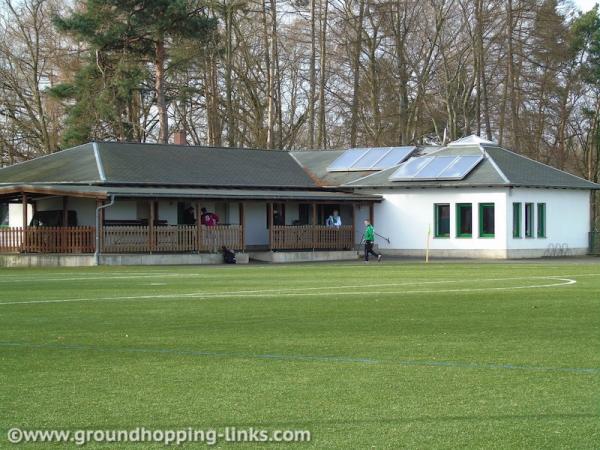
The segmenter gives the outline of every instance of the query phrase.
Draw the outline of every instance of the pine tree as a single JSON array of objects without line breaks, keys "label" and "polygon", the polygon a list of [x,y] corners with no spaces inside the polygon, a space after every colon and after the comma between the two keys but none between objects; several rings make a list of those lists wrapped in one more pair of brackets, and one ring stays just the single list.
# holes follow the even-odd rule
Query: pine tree
[{"label": "pine tree", "polygon": [[58,29],[70,34],[89,45],[93,51],[112,56],[119,54],[127,54],[152,64],[154,69],[154,88],[160,127],[158,142],[167,143],[169,135],[168,116],[168,102],[166,94],[166,70],[173,41],[182,38],[203,41],[216,29],[216,22],[206,16],[201,5],[187,0],[85,0],[81,9],[73,13],[68,17],[55,17],[54,22]]}]

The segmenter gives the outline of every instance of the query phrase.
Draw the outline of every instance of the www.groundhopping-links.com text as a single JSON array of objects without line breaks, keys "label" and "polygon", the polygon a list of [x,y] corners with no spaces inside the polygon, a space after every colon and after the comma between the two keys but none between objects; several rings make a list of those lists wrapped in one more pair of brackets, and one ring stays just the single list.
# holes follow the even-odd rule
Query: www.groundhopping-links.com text
[{"label": "www.groundhopping-links.com text", "polygon": [[268,430],[264,429],[227,427],[223,429],[196,429],[191,427],[179,429],[148,429],[144,427],[139,427],[127,430],[100,430],[31,429],[11,428],[7,434],[8,441],[13,444],[30,443],[70,443],[81,446],[91,443],[157,443],[167,445],[180,445],[186,443],[201,443],[211,446],[220,442],[243,443],[299,443],[311,441],[311,433],[307,430]]}]

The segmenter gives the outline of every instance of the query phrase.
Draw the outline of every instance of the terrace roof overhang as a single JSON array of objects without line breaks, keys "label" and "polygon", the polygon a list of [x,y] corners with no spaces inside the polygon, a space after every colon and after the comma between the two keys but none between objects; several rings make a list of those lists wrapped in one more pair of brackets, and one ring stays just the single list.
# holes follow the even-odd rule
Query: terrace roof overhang
[{"label": "terrace roof overhang", "polygon": [[21,184],[0,185],[0,201],[16,201],[21,200],[23,193],[32,199],[50,196],[59,196],[89,198],[104,200],[111,197],[120,198],[146,198],[222,200],[241,201],[296,201],[319,202],[382,202],[382,197],[378,195],[358,193],[349,191],[318,189],[282,189],[193,187],[186,188],[179,186],[116,186],[30,183]]}]

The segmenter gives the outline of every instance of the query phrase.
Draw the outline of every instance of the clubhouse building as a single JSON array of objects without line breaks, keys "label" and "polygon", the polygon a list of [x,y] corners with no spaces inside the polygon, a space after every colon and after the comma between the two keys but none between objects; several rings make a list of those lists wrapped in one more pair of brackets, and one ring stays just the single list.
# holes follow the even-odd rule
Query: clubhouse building
[{"label": "clubhouse building", "polygon": [[[362,235],[364,218],[373,221],[378,234],[387,238],[375,241],[384,255],[424,256],[427,251],[433,257],[519,258],[560,254],[581,255],[589,253],[591,192],[600,186],[575,176],[524,157],[473,135],[442,147],[405,147],[352,149],[344,151],[289,151],[221,148],[174,145],[94,142],[0,169],[0,265],[181,264],[220,263],[222,246],[238,250],[241,262],[251,259],[276,262],[342,259],[354,259]],[[327,226],[327,219],[336,210],[340,214],[342,226]],[[203,209],[218,216],[218,224],[202,221]]]}]

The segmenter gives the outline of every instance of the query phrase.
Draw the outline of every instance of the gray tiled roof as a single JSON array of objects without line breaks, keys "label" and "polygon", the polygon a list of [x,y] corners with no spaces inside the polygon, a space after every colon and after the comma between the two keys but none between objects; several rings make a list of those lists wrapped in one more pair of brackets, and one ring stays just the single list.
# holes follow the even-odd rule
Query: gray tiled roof
[{"label": "gray tiled roof", "polygon": [[328,172],[327,168],[343,151],[299,151],[293,152],[150,144],[104,143],[90,143],[64,151],[0,169],[0,185],[29,184],[72,184],[186,186],[191,187],[289,189],[315,189],[319,187],[368,188],[386,187],[391,188],[481,186],[522,186],[582,189],[600,189],[600,186],[570,174],[526,158],[508,150],[490,144],[419,148],[419,154],[454,155],[484,154],[485,158],[464,180],[434,181],[390,181],[389,177],[397,167],[378,172]]},{"label": "gray tiled roof", "polygon": [[365,176],[373,173],[372,171],[328,172],[327,169],[333,161],[343,154],[343,150],[308,150],[304,151],[295,151],[290,153],[317,183],[322,186],[339,186],[356,180]]},{"label": "gray tiled roof", "polygon": [[308,188],[316,186],[313,181],[288,152],[263,150],[148,144],[133,144],[103,143],[99,145],[100,154],[108,182],[119,184],[131,183],[136,184],[189,185],[216,186]]},{"label": "gray tiled roof", "polygon": [[520,186],[547,187],[589,189],[600,189],[600,185],[591,182],[555,168],[530,159],[503,148],[493,145],[483,145],[484,149],[487,153],[494,161],[511,185]]},{"label": "gray tiled roof", "polygon": [[537,162],[495,145],[481,144],[483,145],[456,146],[444,148],[435,153],[436,156],[453,155],[471,155],[484,154],[484,159],[463,180],[394,181],[388,180],[397,167],[380,172],[346,184],[345,187],[362,188],[373,188],[380,187],[393,188],[458,187],[462,186],[471,187],[496,186],[566,188],[573,189],[600,189],[600,185],[588,181],[568,173]]},{"label": "gray tiled roof", "polygon": [[92,143],[83,145],[20,163],[0,169],[0,184],[53,182],[57,183],[82,182],[100,182],[100,176],[93,150]]},{"label": "gray tiled roof", "polygon": [[[375,171],[341,171],[329,172],[327,169],[331,164],[335,160],[345,152],[345,150],[306,150],[291,152],[293,156],[320,186],[331,187],[346,185],[370,175],[374,176],[380,172]],[[423,155],[438,151],[444,147],[427,146],[417,147],[414,154]]]},{"label": "gray tiled roof", "polygon": [[81,182],[103,184],[137,184],[207,186],[285,188],[316,188],[316,184],[288,152],[260,150],[150,144],[104,143],[92,143],[5,168],[0,169],[0,184],[23,183],[76,183]]}]

